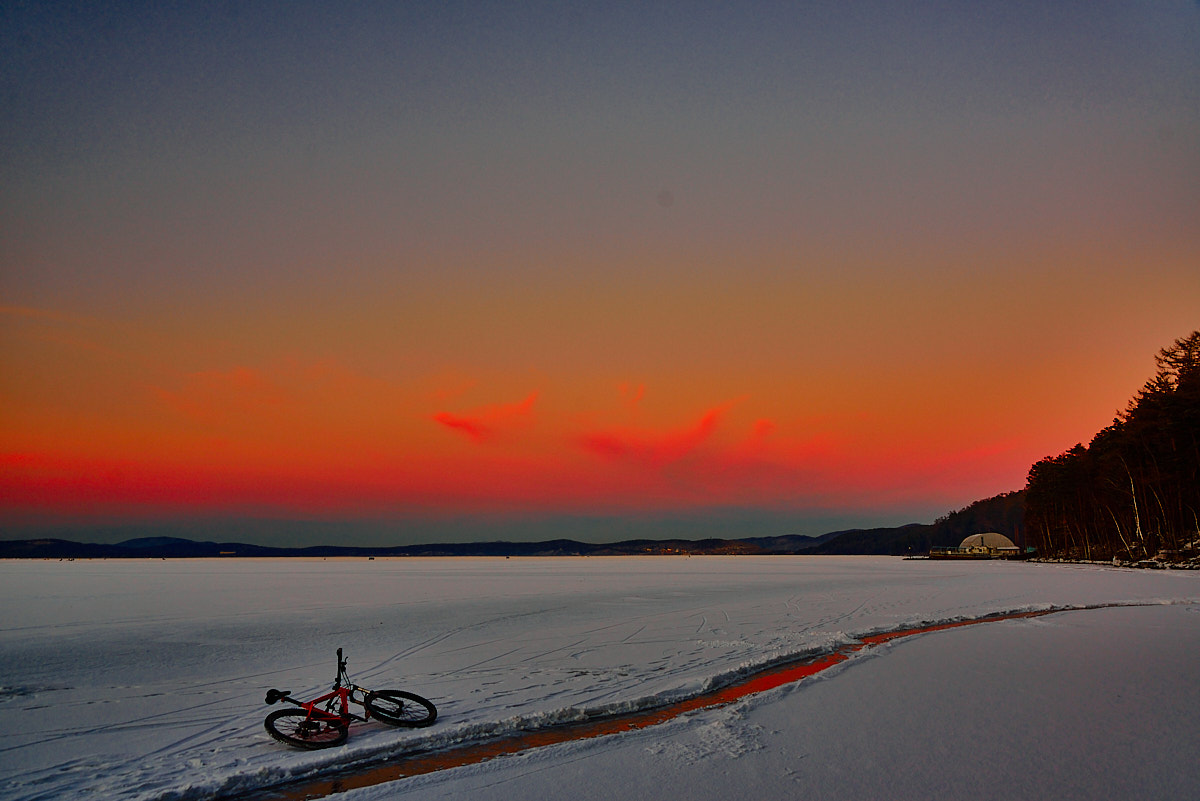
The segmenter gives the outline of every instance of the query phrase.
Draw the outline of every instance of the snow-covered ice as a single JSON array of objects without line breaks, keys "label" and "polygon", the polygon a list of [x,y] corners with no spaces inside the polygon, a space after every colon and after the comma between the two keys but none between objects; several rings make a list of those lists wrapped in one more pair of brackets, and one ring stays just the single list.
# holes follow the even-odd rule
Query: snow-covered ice
[{"label": "snow-covered ice", "polygon": [[[754,666],[835,647],[868,633],[1002,612],[1118,603],[1156,606],[1085,611],[930,634],[871,649],[821,677],[640,732],[573,744],[353,792],[353,798],[560,797],[567,781],[574,797],[726,797],[753,784],[756,797],[870,797],[884,787],[891,797],[1072,797],[1113,797],[1117,765],[1153,798],[1200,779],[1192,754],[1200,747],[1194,667],[1200,654],[1200,575],[1190,572],[1121,570],[1098,566],[908,561],[885,557],[634,557],[559,559],[229,560],[0,562],[0,709],[10,734],[0,748],[0,795],[8,799],[91,798],[203,798],[252,790],[325,767],[422,747],[435,747],[582,716],[584,711],[633,708],[688,695]],[[353,726],[346,746],[317,752],[294,752],[269,739],[262,727],[264,691],[272,686],[316,696],[332,682],[336,647],[346,649],[352,679],[367,686],[410,689],[438,703],[440,720],[430,729],[396,730],[374,723]]]},{"label": "snow-covered ice", "polygon": [[592,798],[655,801],[659,799],[931,799],[1086,801],[1153,799],[1176,801],[1200,797],[1200,766],[1195,758],[1200,740],[1200,683],[1195,680],[1196,657],[1200,654],[1200,605],[1102,609],[970,627],[897,642],[828,676],[772,691],[730,708],[709,710],[659,728],[535,751],[511,758],[348,793],[345,801],[430,801],[463,798],[486,801]]}]

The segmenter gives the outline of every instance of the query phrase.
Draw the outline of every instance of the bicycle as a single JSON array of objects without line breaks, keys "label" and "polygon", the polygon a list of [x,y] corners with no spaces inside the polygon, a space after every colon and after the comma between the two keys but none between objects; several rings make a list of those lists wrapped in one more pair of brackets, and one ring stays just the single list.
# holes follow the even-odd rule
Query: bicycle
[{"label": "bicycle", "polygon": [[[353,721],[365,722],[373,717],[388,725],[403,727],[425,727],[433,724],[438,716],[435,704],[414,693],[397,690],[371,691],[349,681],[343,652],[340,647],[337,651],[338,670],[331,692],[307,702],[294,699],[287,690],[269,689],[264,701],[270,706],[282,700],[294,704],[298,709],[283,709],[272,712],[265,719],[264,726],[271,737],[287,745],[308,750],[337,746],[345,742],[348,736],[349,724]],[[364,708],[366,715],[360,716],[349,711],[351,702]]]}]

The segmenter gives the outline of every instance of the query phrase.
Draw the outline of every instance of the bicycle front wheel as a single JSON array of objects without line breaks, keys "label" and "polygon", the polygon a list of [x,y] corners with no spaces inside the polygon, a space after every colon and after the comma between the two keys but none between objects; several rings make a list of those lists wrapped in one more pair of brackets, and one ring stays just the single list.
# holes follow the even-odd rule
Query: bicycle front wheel
[{"label": "bicycle front wheel", "polygon": [[364,705],[371,715],[388,725],[408,727],[424,727],[434,724],[438,712],[432,702],[416,694],[397,690],[383,690],[369,693],[364,700]]},{"label": "bicycle front wheel", "polygon": [[264,721],[264,726],[270,736],[282,743],[302,749],[311,750],[335,746],[344,743],[348,736],[348,724],[339,720],[312,719],[304,709],[284,709],[271,712]]}]

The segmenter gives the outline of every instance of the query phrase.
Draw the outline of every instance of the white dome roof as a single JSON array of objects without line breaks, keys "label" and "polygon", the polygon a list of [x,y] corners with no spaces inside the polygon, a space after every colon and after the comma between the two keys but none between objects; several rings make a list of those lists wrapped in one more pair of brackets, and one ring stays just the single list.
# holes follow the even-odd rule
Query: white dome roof
[{"label": "white dome roof", "polygon": [[985,547],[993,549],[1016,549],[1017,547],[1009,538],[1002,534],[995,532],[986,532],[968,536],[962,542],[960,547],[964,548],[971,547]]}]

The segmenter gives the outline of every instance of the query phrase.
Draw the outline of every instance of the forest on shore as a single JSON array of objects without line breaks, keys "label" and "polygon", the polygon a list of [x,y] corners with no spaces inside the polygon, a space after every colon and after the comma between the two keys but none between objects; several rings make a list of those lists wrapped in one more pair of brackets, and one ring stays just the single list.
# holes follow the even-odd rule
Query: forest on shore
[{"label": "forest on shore", "polygon": [[1157,561],[1172,562],[1196,558],[1200,547],[1200,331],[1196,331],[1161,350],[1156,357],[1157,371],[1109,426],[1097,433],[1086,447],[1081,443],[1061,454],[1041,459],[1030,468],[1025,493],[1025,529],[1028,540],[1042,557],[1127,562]]}]

